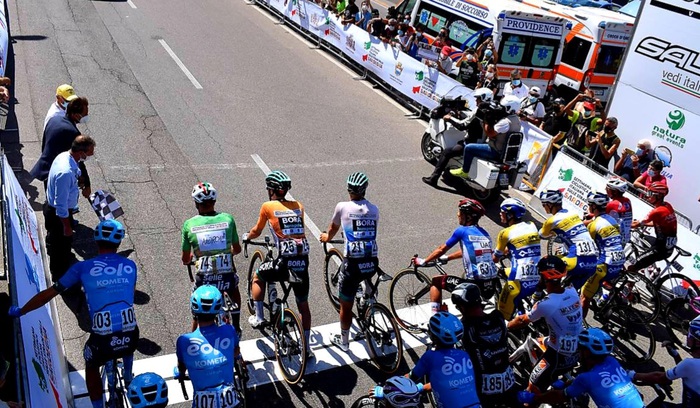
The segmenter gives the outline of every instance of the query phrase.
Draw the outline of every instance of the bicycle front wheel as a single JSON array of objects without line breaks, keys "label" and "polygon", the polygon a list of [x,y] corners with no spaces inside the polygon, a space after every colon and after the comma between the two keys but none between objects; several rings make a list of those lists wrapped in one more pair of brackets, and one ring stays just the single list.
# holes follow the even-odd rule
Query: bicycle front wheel
[{"label": "bicycle front wheel", "polygon": [[263,254],[260,250],[256,250],[253,254],[250,261],[248,270],[247,279],[247,307],[250,315],[256,314],[255,313],[254,303],[252,293],[252,286],[255,274],[262,263],[263,259]]},{"label": "bicycle front wheel", "polygon": [[306,365],[306,343],[300,319],[291,309],[285,307],[277,316],[273,330],[276,357],[284,378],[286,382],[293,385],[299,382],[303,377]]},{"label": "bicycle front wheel", "polygon": [[652,358],[655,352],[655,338],[648,323],[645,323],[640,315],[636,311],[629,307],[622,306],[612,310],[607,320],[603,325],[603,329],[607,331],[614,340],[615,345],[614,350],[619,359],[627,363],[640,363],[648,361]]},{"label": "bicycle front wheel", "polygon": [[365,322],[365,335],[367,343],[369,347],[370,356],[375,365],[382,371],[388,374],[394,373],[398,368],[401,363],[403,351],[403,346],[400,334],[400,329],[387,307],[379,303],[367,307],[364,318]]},{"label": "bicycle front wheel", "polygon": [[679,273],[670,273],[661,277],[656,281],[655,286],[659,294],[662,303],[666,304],[675,299],[679,298],[691,300],[699,296],[699,291],[698,287],[693,280],[686,276]]},{"label": "bicycle front wheel", "polygon": [[339,283],[340,273],[342,272],[343,264],[343,256],[337,249],[331,248],[325,256],[324,267],[324,277],[326,292],[331,303],[337,312],[340,312],[339,293]]},{"label": "bicycle front wheel", "polygon": [[[697,300],[693,299],[676,298],[670,301],[665,307],[664,316],[666,329],[672,341],[678,346],[690,353],[690,349],[686,344],[686,340],[690,322],[699,315],[697,309],[700,309],[700,305]],[[693,302],[695,302],[695,307],[693,307]]]},{"label": "bicycle front wheel", "polygon": [[632,289],[626,297],[632,307],[639,315],[644,323],[651,323],[657,319],[661,310],[661,305],[659,295],[656,287],[647,277],[640,273],[627,273],[622,280],[624,285]]},{"label": "bicycle front wheel", "polygon": [[427,322],[431,318],[430,299],[430,292],[431,280],[422,272],[409,268],[399,272],[391,281],[389,294],[391,311],[401,327],[410,332],[416,334],[424,331],[421,326]]}]

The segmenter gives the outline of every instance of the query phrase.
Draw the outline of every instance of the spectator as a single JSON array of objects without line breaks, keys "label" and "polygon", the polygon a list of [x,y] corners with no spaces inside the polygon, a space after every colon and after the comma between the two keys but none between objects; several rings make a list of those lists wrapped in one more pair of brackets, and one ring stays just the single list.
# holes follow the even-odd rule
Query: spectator
[{"label": "spectator", "polygon": [[495,97],[498,92],[498,75],[496,67],[494,64],[488,64],[486,68],[479,83],[476,87],[484,87],[490,89],[494,94]]},{"label": "spectator", "polygon": [[602,130],[598,131],[594,138],[587,139],[586,146],[590,149],[589,156],[594,162],[607,169],[609,163],[611,159],[615,154],[621,142],[620,138],[614,133],[618,125],[618,120],[614,117],[610,117],[605,120],[604,125]]},{"label": "spectator", "polygon": [[411,15],[409,14],[405,14],[402,22],[410,27],[411,21]]},{"label": "spectator", "polygon": [[372,19],[372,8],[370,0],[364,0],[361,4],[361,8],[360,19],[355,23],[364,30],[367,30],[369,21]]},{"label": "spectator", "polygon": [[659,160],[654,160],[650,162],[647,170],[643,173],[634,181],[633,186],[639,190],[646,191],[652,183],[662,183],[667,185],[667,180],[665,176],[661,174],[663,167],[663,163]]},{"label": "spectator", "polygon": [[566,101],[562,98],[558,98],[553,101],[549,111],[546,114],[540,126],[541,129],[553,137],[552,143],[557,143],[564,138],[566,134],[570,129],[572,125],[566,110]]},{"label": "spectator", "polygon": [[540,100],[541,93],[540,88],[535,86],[529,89],[529,96],[521,100],[521,118],[537,126],[540,125],[546,113],[544,105]]},{"label": "spectator", "polygon": [[450,53],[452,52],[452,48],[449,46],[443,46],[440,54],[437,61],[431,61],[430,65],[435,68],[440,72],[448,76],[451,73],[453,61],[450,57]]},{"label": "spectator", "polygon": [[458,78],[460,82],[470,89],[476,89],[479,79],[480,70],[479,65],[474,54],[476,50],[470,49],[465,50],[461,57],[457,62],[456,65],[459,69]]},{"label": "spectator", "polygon": [[69,103],[79,97],[75,94],[74,89],[71,85],[63,84],[58,87],[56,91],[56,101],[52,103],[46,115],[43,128],[45,129],[48,122],[52,117],[60,115],[65,116],[66,109]]},{"label": "spectator", "polygon": [[348,3],[343,12],[342,24],[346,25],[347,24],[355,24],[357,16],[359,12],[359,8],[355,5],[355,0],[348,0]]},{"label": "spectator", "polygon": [[624,149],[620,158],[616,163],[614,169],[615,174],[623,178],[628,182],[632,182],[638,178],[642,173],[646,171],[650,163],[654,158],[651,143],[648,139],[641,139],[637,144],[637,150],[633,151],[629,149]]},{"label": "spectator", "polygon": [[399,44],[402,51],[407,53],[410,47],[410,37],[408,33],[408,27],[405,23],[400,23],[398,28],[397,35],[394,40]]},{"label": "spectator", "polygon": [[[569,118],[572,122],[572,126],[566,136],[565,144],[569,147],[578,152],[584,154],[588,152],[587,142],[588,138],[594,137],[604,121],[605,114],[603,112],[599,119],[596,115],[596,104],[588,97],[584,94],[578,94],[567,106],[565,111],[570,112]],[[582,110],[573,107],[578,105]]]},{"label": "spectator", "polygon": [[441,49],[444,47],[449,45],[448,42],[448,33],[447,29],[443,27],[440,30],[437,37],[435,39],[432,44],[432,46],[438,48],[436,49]]},{"label": "spectator", "polygon": [[383,34],[380,34],[380,38],[386,43],[391,41],[397,36],[398,30],[398,24],[396,18],[390,18],[388,23],[385,27]]},{"label": "spectator", "polygon": [[336,16],[338,16],[342,15],[347,6],[347,0],[336,0],[335,3],[335,8],[336,8],[335,12]]},{"label": "spectator", "polygon": [[[78,123],[87,123],[89,110],[88,101],[86,97],[78,97],[71,101],[66,109],[66,115],[62,116],[57,116],[49,120],[44,131],[42,142],[42,152],[39,159],[30,172],[30,175],[34,178],[44,182],[45,187],[50,168],[54,160],[59,153],[69,150],[73,141],[80,133],[76,125]],[[91,192],[89,176],[83,165],[81,165],[81,186],[83,189],[83,196],[88,198]]]},{"label": "spectator", "polygon": [[373,8],[372,13],[372,19],[368,23],[368,32],[372,35],[376,37],[380,37],[384,33],[386,28],[386,24],[384,20],[379,15],[379,10]]},{"label": "spectator", "polygon": [[492,37],[488,39],[480,44],[476,51],[477,58],[480,58],[482,69],[484,69],[489,65],[493,64],[494,66],[497,62],[497,55],[493,51],[494,46]]},{"label": "spectator", "polygon": [[510,81],[504,85],[503,92],[503,96],[513,95],[520,100],[527,97],[529,93],[529,88],[523,83],[520,70],[516,69],[510,73]]},{"label": "spectator", "polygon": [[78,135],[72,142],[70,150],[58,154],[51,165],[48,178],[48,185],[46,193],[46,201],[43,211],[45,219],[47,252],[49,256],[51,276],[54,282],[61,278],[70,266],[74,258],[71,251],[72,237],[73,233],[72,226],[72,211],[77,207],[79,194],[78,179],[81,174],[78,164],[94,154],[95,143],[93,139],[84,135]]},{"label": "spectator", "polygon": [[411,36],[409,42],[409,47],[408,54],[415,59],[422,60],[417,55],[419,47],[418,44],[423,43],[428,43],[427,38],[423,35],[424,31],[424,27],[422,24],[418,24],[415,28],[415,32]]}]

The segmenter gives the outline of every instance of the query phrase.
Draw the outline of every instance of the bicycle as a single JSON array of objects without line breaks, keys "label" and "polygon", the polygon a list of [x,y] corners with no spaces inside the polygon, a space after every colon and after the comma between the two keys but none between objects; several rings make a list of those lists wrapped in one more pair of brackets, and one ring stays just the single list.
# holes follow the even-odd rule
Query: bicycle
[{"label": "bicycle", "polygon": [[[228,407],[247,408],[248,404],[247,381],[250,379],[246,367],[247,363],[242,360],[236,360],[234,366],[234,387],[226,390],[221,397],[222,406]],[[210,398],[214,397],[210,394],[202,396],[198,398],[195,392],[196,407],[215,407],[217,402]],[[189,396],[184,382],[190,380],[189,376],[185,374],[177,377],[180,384],[181,390],[184,400],[189,400]]]},{"label": "bicycle", "polygon": [[[403,345],[398,324],[387,307],[380,303],[376,302],[376,297],[380,283],[392,280],[392,277],[378,268],[375,280],[365,279],[364,283],[372,296],[364,296],[362,289],[358,290],[355,300],[356,311],[354,314],[361,332],[354,338],[355,340],[366,339],[369,347],[369,353],[372,361],[379,370],[388,374],[394,373],[400,366],[403,354]],[[341,309],[337,295],[339,276],[342,270],[344,258],[336,248],[328,248],[329,244],[344,244],[343,240],[332,240],[323,243],[325,258],[325,266],[324,279],[327,293],[337,312]],[[341,261],[335,269],[331,264],[332,258]]]},{"label": "bicycle", "polygon": [[[402,328],[411,333],[418,334],[426,331],[424,326],[429,320],[432,315],[429,296],[432,279],[418,269],[435,268],[441,276],[448,275],[443,266],[447,264],[447,257],[442,257],[436,261],[428,262],[420,266],[414,263],[417,255],[413,256],[408,267],[397,273],[392,280],[389,293],[391,311]],[[500,293],[502,284],[498,276],[494,278],[480,283],[481,287],[482,298],[489,301],[490,305],[497,306],[497,297]]]},{"label": "bicycle", "polygon": [[[233,320],[232,315],[234,310],[238,310],[238,306],[232,301],[230,297],[226,291],[221,291],[222,295],[223,303],[222,309],[217,319],[217,325],[226,324],[232,324]],[[191,283],[195,283],[192,267],[194,263],[187,264],[188,269],[188,273],[190,278]],[[241,333],[238,333],[239,337]]]},{"label": "bicycle", "polygon": [[[265,308],[269,311],[270,315],[269,325],[271,325],[276,357],[283,376],[286,382],[293,385],[301,381],[305,371],[307,360],[307,347],[303,329],[299,316],[288,307],[287,301],[292,289],[291,282],[279,282],[283,292],[282,298],[277,297],[272,304],[265,304]],[[253,274],[259,268],[258,262],[268,262],[274,260],[273,252],[276,246],[271,240],[269,236],[265,236],[264,241],[244,241],[244,256],[248,259],[248,245],[260,246],[266,249],[265,255],[261,250],[256,250],[251,258],[248,275],[248,285],[249,307],[251,314],[255,312],[251,307]]]},{"label": "bicycle", "polygon": [[108,399],[106,405],[107,408],[129,408],[130,406],[128,400],[123,377],[123,362],[116,358],[107,362],[101,369],[101,375],[103,382],[107,379],[108,391]]},{"label": "bicycle", "polygon": [[691,321],[700,315],[700,297],[694,296],[687,299],[683,298],[677,298],[670,301],[666,306],[663,313],[665,326],[670,338],[673,343],[690,353],[690,349],[686,344],[686,340],[690,321]]}]

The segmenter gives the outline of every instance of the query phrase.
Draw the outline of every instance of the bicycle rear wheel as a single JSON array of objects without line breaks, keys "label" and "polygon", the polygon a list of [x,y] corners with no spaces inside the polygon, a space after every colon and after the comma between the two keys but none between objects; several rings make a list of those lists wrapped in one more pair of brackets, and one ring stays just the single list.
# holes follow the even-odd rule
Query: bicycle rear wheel
[{"label": "bicycle rear wheel", "polygon": [[655,286],[658,292],[660,299],[663,304],[666,304],[675,299],[680,298],[689,300],[699,296],[700,294],[698,287],[693,280],[686,276],[679,273],[670,273],[661,277],[655,282]]},{"label": "bicycle rear wheel", "polygon": [[640,363],[648,361],[654,356],[656,344],[654,335],[650,328],[649,324],[644,322],[641,316],[634,310],[626,306],[621,306],[612,309],[607,319],[603,325],[603,329],[607,331],[614,340],[614,352],[621,361],[628,363]]},{"label": "bicycle rear wheel", "polygon": [[364,330],[367,343],[369,347],[370,356],[375,365],[382,371],[388,374],[394,373],[398,368],[401,363],[403,351],[403,346],[398,325],[386,306],[379,304],[375,304],[367,307],[364,318],[365,324]]},{"label": "bicycle rear wheel", "polygon": [[324,278],[326,291],[329,299],[336,311],[339,312],[340,306],[338,294],[339,294],[339,283],[340,273],[342,272],[343,264],[343,256],[337,249],[331,248],[325,256],[324,265]]},{"label": "bicycle rear wheel", "polygon": [[627,273],[620,280],[622,284],[632,288],[626,298],[630,305],[639,315],[644,323],[650,323],[654,321],[658,318],[662,307],[657,289],[653,282],[641,273]]},{"label": "bicycle rear wheel", "polygon": [[416,334],[424,331],[421,325],[427,323],[431,316],[430,303],[430,289],[431,281],[424,273],[408,268],[399,272],[391,281],[389,294],[391,311],[401,327],[410,332]]},{"label": "bicycle rear wheel", "polygon": [[[696,309],[700,309],[700,304],[694,299],[677,298],[671,300],[666,306],[664,312],[664,317],[666,329],[672,341],[678,346],[690,353],[690,349],[686,345],[686,340],[690,322],[699,315]],[[695,302],[695,309],[693,306],[692,302]]]},{"label": "bicycle rear wheel", "polygon": [[299,382],[303,377],[306,365],[306,343],[300,319],[290,308],[285,308],[278,313],[273,330],[276,357],[284,378],[286,382],[293,385]]},{"label": "bicycle rear wheel", "polygon": [[263,254],[260,250],[256,250],[253,254],[250,261],[248,270],[247,279],[247,307],[250,315],[256,314],[255,313],[254,303],[252,293],[252,287],[253,281],[255,274],[262,263],[263,259]]},{"label": "bicycle rear wheel", "polygon": [[248,400],[247,383],[249,378],[247,369],[242,363],[240,359],[235,362],[235,379],[234,377],[235,386],[239,395],[239,399],[242,401],[242,405],[239,405],[243,408],[247,408],[248,404]]}]

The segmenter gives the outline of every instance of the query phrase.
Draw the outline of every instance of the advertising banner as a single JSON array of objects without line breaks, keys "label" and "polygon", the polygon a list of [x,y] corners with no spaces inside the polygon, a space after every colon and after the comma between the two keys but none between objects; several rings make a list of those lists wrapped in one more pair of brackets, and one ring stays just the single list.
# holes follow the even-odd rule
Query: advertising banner
[{"label": "advertising banner", "polygon": [[[8,256],[14,276],[10,276],[16,289],[18,305],[23,305],[40,291],[46,289],[46,281],[40,248],[37,219],[31,206],[7,161],[3,159],[4,189],[4,196],[7,208],[8,239],[11,243]],[[20,323],[29,388],[27,394],[26,406],[35,407],[67,407],[66,394],[61,376],[57,339],[48,304],[22,317]]]},{"label": "advertising banner", "polygon": [[[563,153],[559,153],[552,163],[535,194],[537,197],[543,190],[560,190],[564,196],[563,207],[571,211],[575,211],[582,216],[586,214],[588,210],[586,198],[588,193],[593,190],[598,191],[605,191],[607,179],[592,171],[576,160]],[[692,254],[690,257],[680,257],[676,260],[683,268],[681,272],[700,285],[700,240],[693,232],[678,224],[678,246]],[[627,194],[631,202],[635,219],[643,219],[652,207],[634,196]]]},{"label": "advertising banner", "polygon": [[608,110],[609,116],[617,117],[619,121],[617,132],[622,140],[622,147],[634,148],[639,139],[646,138],[651,140],[654,147],[665,146],[670,150],[672,158],[671,167],[666,169],[670,193],[668,199],[678,211],[689,217],[695,226],[700,224],[700,185],[693,177],[700,168],[694,153],[700,151],[700,141],[694,133],[700,124],[700,17],[700,3],[680,0],[645,0],[637,21],[635,31]]}]

